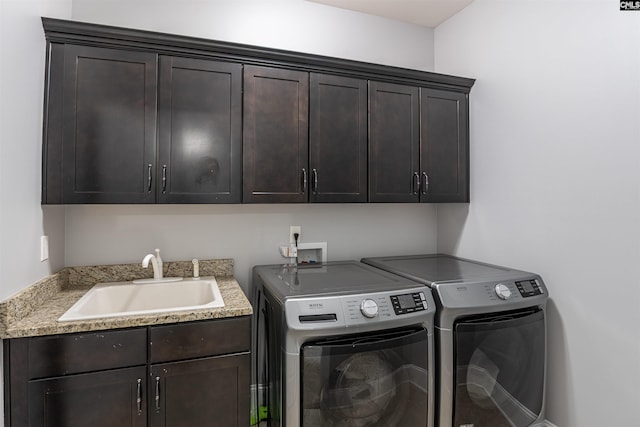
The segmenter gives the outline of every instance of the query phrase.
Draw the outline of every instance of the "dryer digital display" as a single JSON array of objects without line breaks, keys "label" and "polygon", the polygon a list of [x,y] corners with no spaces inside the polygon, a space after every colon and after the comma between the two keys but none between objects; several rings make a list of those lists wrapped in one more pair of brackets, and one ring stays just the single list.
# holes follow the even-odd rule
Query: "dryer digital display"
[{"label": "dryer digital display", "polygon": [[520,293],[524,297],[529,297],[542,294],[542,290],[536,280],[532,279],[530,280],[516,281],[515,283]]}]

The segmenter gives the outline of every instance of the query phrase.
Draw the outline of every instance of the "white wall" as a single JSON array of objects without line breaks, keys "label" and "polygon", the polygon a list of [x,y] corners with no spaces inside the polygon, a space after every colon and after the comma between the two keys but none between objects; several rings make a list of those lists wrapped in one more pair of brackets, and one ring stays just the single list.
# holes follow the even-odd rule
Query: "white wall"
[{"label": "white wall", "polygon": [[[71,0],[0,0],[0,113],[0,300],[63,267],[64,213],[63,208],[51,208],[45,216],[40,205],[40,160],[41,156],[45,45],[40,19],[42,15],[69,19],[71,15]],[[44,234],[49,234],[53,255],[48,262],[40,262],[40,236]],[[2,352],[0,348],[0,383],[3,383]],[[0,426],[4,426],[4,404],[0,409]],[[4,386],[0,390],[0,401],[4,401]]]},{"label": "white wall", "polygon": [[[433,251],[436,246],[436,210],[435,206],[370,205],[157,206],[118,206],[66,206],[66,265],[83,265],[101,263],[137,262],[155,247],[161,248],[165,259],[232,257],[236,263],[236,277],[247,290],[250,269],[253,265],[283,261],[277,250],[278,245],[288,242],[289,225],[302,225],[304,242],[327,241],[329,260],[355,258],[398,251],[402,253]],[[73,0],[73,19],[83,21],[201,37],[426,70],[433,69],[433,30],[299,0],[237,0],[233,1],[117,0],[102,1]]]},{"label": "white wall", "polygon": [[337,57],[429,71],[433,70],[433,30],[418,26],[300,0],[73,0],[73,19],[81,21],[171,33]]},{"label": "white wall", "polygon": [[[62,257],[64,216],[63,209],[50,209],[46,219],[40,206],[42,123],[45,58],[45,42],[40,17],[44,15],[68,19],[71,15],[71,0],[0,0],[0,56],[2,60],[0,67],[0,262],[0,300],[59,269],[64,265]],[[40,235],[52,232],[50,243],[53,255],[49,261],[40,263]]]},{"label": "white wall", "polygon": [[250,270],[253,265],[285,262],[278,252],[278,245],[289,243],[289,225],[301,225],[303,242],[327,242],[329,260],[356,259],[360,257],[396,253],[405,254],[436,250],[436,229],[436,209],[427,205],[307,205],[277,205],[177,206],[164,205],[152,206],[67,206],[66,225],[66,265],[83,265],[139,262],[156,247],[160,248],[165,260],[224,258],[233,258],[235,262],[235,276],[246,291],[249,282]]},{"label": "white wall", "polygon": [[472,76],[478,79],[471,93],[471,205],[450,205],[438,207],[438,249],[481,260],[539,272],[550,289],[549,322],[548,419],[560,427],[637,426],[638,386],[640,379],[640,342],[637,331],[640,313],[640,12],[620,12],[618,1],[520,1],[478,0],[435,30],[435,71]]}]

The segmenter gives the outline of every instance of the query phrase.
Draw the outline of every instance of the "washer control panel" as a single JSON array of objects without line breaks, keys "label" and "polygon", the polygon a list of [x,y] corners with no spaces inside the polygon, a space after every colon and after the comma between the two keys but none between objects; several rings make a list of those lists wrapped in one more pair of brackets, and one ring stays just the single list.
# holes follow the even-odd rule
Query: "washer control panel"
[{"label": "washer control panel", "polygon": [[375,294],[357,295],[340,297],[342,308],[347,324],[351,325],[374,321],[382,321],[392,319],[393,312],[388,294]]},{"label": "washer control panel", "polygon": [[286,299],[285,310],[288,326],[296,329],[335,328],[404,319],[427,315],[435,312],[435,303],[428,287],[420,287],[394,291],[336,296],[324,296]]}]

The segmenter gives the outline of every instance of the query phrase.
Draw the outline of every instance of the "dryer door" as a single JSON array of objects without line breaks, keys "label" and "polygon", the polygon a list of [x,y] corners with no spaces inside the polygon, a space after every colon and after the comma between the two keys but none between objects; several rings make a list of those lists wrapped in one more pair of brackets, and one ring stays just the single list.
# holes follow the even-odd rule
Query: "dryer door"
[{"label": "dryer door", "polygon": [[376,334],[360,334],[327,339],[307,343],[302,347],[301,358],[302,371],[301,422],[302,427],[346,426],[351,427],[377,426],[384,427],[427,426],[428,414],[428,396],[429,377],[428,366],[429,336],[424,328],[380,332]]},{"label": "dryer door", "polygon": [[454,325],[455,361],[454,381],[456,386],[454,400],[454,426],[495,427],[521,427],[528,426],[538,419],[543,407],[545,370],[545,329],[544,312],[538,308],[527,311],[495,313],[490,316],[469,318],[459,321]]}]

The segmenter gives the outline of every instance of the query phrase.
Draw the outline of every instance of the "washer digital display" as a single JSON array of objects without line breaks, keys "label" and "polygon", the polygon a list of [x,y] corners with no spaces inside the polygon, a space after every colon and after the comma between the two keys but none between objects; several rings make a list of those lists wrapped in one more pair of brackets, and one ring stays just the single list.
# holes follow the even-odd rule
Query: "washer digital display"
[{"label": "washer digital display", "polygon": [[422,293],[413,293],[409,294],[394,295],[390,297],[394,311],[398,315],[410,313],[423,310],[427,308],[426,302]]},{"label": "washer digital display", "polygon": [[415,308],[416,306],[416,302],[413,297],[413,296],[409,294],[404,294],[406,295],[398,295],[397,298],[399,305],[400,309]]}]

